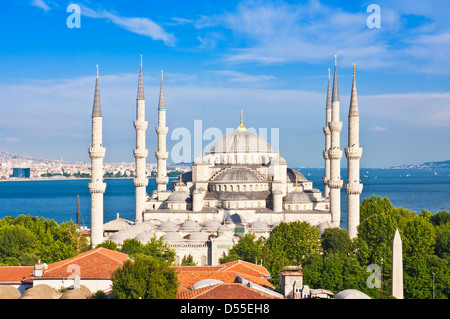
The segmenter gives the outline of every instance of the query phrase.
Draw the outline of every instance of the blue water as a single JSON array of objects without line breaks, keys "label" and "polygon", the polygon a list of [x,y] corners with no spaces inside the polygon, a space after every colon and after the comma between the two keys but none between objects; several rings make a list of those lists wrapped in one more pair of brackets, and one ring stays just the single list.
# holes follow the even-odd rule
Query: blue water
[{"label": "blue water", "polygon": [[[77,201],[76,195],[80,196],[80,208],[84,225],[90,227],[90,194],[87,187],[89,180],[85,179],[73,180],[19,181],[0,182],[0,218],[10,215],[15,216],[26,214],[53,219],[59,223],[71,220],[76,221]],[[419,213],[425,209],[433,213],[443,210],[450,211],[450,169],[430,170],[371,169],[361,169],[361,180],[364,185],[361,200],[374,194],[384,197],[388,197],[394,206],[407,208]],[[104,196],[104,223],[114,219],[117,213],[124,219],[134,220],[135,193],[132,179],[106,179],[107,187]],[[313,187],[323,192],[324,188],[322,183],[323,169],[299,169],[307,179],[313,182]],[[347,198],[344,190],[342,188],[341,197],[342,206],[341,211],[341,226],[346,228],[346,218]],[[155,179],[149,179],[147,191],[150,195],[156,188]],[[342,176],[346,176],[346,170],[342,169]]]}]

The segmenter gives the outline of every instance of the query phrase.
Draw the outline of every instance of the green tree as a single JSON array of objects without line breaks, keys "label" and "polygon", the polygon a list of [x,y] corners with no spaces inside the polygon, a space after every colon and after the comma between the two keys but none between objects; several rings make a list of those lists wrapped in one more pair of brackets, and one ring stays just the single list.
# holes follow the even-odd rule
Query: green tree
[{"label": "green tree", "polygon": [[101,248],[99,247],[105,248],[111,250],[117,251],[119,250],[117,244],[114,242],[110,240],[107,240],[103,242],[102,243],[97,245],[96,248]]},{"label": "green tree", "polygon": [[11,225],[0,230],[0,256],[4,259],[9,257],[16,258],[18,261],[22,255],[22,254],[31,252],[32,251],[36,241],[36,236],[31,231],[24,227],[19,225]]},{"label": "green tree", "polygon": [[190,253],[189,255],[186,256],[186,254],[182,259],[181,266],[195,266],[198,264],[194,262],[193,257]]},{"label": "green tree", "polygon": [[438,257],[449,260],[450,262],[450,223],[446,224],[443,224],[445,225],[439,227],[437,231],[436,246],[435,248],[436,254]]},{"label": "green tree", "polygon": [[112,275],[112,283],[113,295],[119,299],[173,299],[176,297],[178,285],[177,280],[177,276],[175,270],[169,263],[158,260],[150,256],[140,255],[133,261],[128,260],[124,263],[122,268],[118,268]]},{"label": "green tree", "polygon": [[448,212],[445,210],[444,210],[434,214],[430,219],[431,223],[435,226],[439,226],[444,225],[448,223],[450,223],[450,212]]},{"label": "green tree", "polygon": [[253,263],[260,263],[263,257],[263,248],[266,241],[265,237],[261,237],[257,239],[255,233],[248,233],[243,236],[236,245],[235,245],[230,249],[229,254],[218,260],[220,263],[224,263],[240,259],[246,261]]},{"label": "green tree", "polygon": [[321,245],[323,249],[324,253],[335,253],[350,254],[352,247],[352,241],[350,238],[347,230],[336,227],[334,228],[329,228],[325,229],[321,237]]}]

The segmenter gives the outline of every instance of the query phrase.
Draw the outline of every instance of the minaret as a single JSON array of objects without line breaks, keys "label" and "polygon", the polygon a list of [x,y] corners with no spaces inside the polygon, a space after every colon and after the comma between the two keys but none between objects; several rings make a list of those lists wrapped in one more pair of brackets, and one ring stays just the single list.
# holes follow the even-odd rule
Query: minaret
[{"label": "minaret", "polygon": [[168,153],[166,149],[166,136],[168,132],[168,128],[166,125],[166,110],[164,94],[163,83],[163,71],[161,71],[161,81],[159,101],[158,110],[158,127],[157,125],[156,130],[158,137],[158,150],[155,154],[157,159],[157,175],[156,180],[158,193],[166,190],[166,186],[168,182],[167,170],[166,165],[166,161],[168,157]]},{"label": "minaret", "polygon": [[103,157],[104,159],[106,149],[102,145],[102,117],[99,86],[98,69],[98,64],[97,66],[96,83],[92,117],[92,144],[88,151],[91,159],[91,183],[87,184],[91,195],[91,243],[93,248],[103,242],[103,194],[106,188],[106,183],[103,182]]},{"label": "minaret", "polygon": [[143,221],[143,211],[145,210],[146,194],[146,188],[148,184],[148,180],[146,174],[146,158],[148,154],[148,151],[146,147],[146,142],[145,135],[148,124],[145,118],[145,101],[143,80],[142,67],[142,56],[141,54],[140,67],[136,105],[136,121],[134,121],[134,126],[136,130],[136,149],[133,150],[136,165],[134,182],[135,190],[135,224],[139,223]]},{"label": "minaret", "polygon": [[343,183],[340,174],[340,161],[342,157],[342,150],[340,150],[340,132],[342,128],[342,122],[339,121],[339,95],[337,75],[337,56],[335,56],[335,64],[333,85],[331,109],[331,121],[327,124],[331,132],[331,143],[329,151],[330,165],[330,178],[328,182],[328,185],[330,189],[330,209],[333,227],[340,227],[341,207],[341,198],[340,194]]},{"label": "minaret", "polygon": [[326,120],[325,125],[323,129],[325,136],[325,149],[323,155],[325,162],[325,174],[323,178],[324,190],[324,194],[325,198],[329,198],[329,192],[330,194],[328,183],[329,178],[330,180],[330,164],[329,151],[331,144],[331,132],[328,126],[328,123],[331,122],[331,94],[330,73],[330,69],[328,69],[328,84],[326,104]]},{"label": "minaret", "polygon": [[363,186],[360,182],[360,160],[362,153],[362,148],[359,147],[359,115],[355,76],[355,66],[354,64],[353,75],[353,80],[350,105],[348,119],[348,146],[345,150],[347,161],[348,174],[347,179],[347,184],[345,184],[345,190],[347,194],[347,228],[351,239],[357,237],[357,226],[359,225],[360,201],[360,196]]}]

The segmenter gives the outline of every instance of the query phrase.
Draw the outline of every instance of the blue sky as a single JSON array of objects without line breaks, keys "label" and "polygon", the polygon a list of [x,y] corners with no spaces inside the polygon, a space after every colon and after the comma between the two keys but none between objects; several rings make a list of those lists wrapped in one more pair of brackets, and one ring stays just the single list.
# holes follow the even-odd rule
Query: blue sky
[{"label": "blue sky", "polygon": [[[223,130],[239,126],[240,109],[244,109],[244,121],[247,127],[267,129],[271,143],[270,129],[279,129],[279,150],[290,166],[323,167],[323,131],[328,68],[332,68],[337,53],[342,122],[341,147],[346,147],[347,121],[353,62],[356,66],[361,128],[362,167],[387,167],[392,165],[450,159],[450,26],[449,1],[113,1],[0,0],[0,151],[75,161],[89,161],[90,127],[96,64],[100,67],[100,85],[104,123],[104,142],[107,162],[134,161],[135,133],[133,125],[140,53],[143,57],[148,127],[147,136],[149,152],[148,162],[155,162],[157,109],[160,71],[164,69],[164,81],[169,131],[168,148],[178,143],[170,134],[177,128],[186,128],[194,134],[194,120],[202,120],[202,130],[213,127]],[[68,28],[66,21],[70,14],[66,9],[72,2],[81,8],[81,28]],[[380,28],[368,28],[367,20],[371,13],[366,10],[371,3],[380,7]],[[202,149],[211,141],[204,140]]]}]

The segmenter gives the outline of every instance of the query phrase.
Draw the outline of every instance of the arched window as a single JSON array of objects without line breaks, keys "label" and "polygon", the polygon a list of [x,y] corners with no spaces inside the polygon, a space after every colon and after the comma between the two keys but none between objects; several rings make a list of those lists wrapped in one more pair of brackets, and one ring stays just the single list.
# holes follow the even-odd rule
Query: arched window
[{"label": "arched window", "polygon": [[202,255],[201,258],[201,262],[200,260],[201,266],[205,266],[207,265],[207,261],[206,256]]}]

